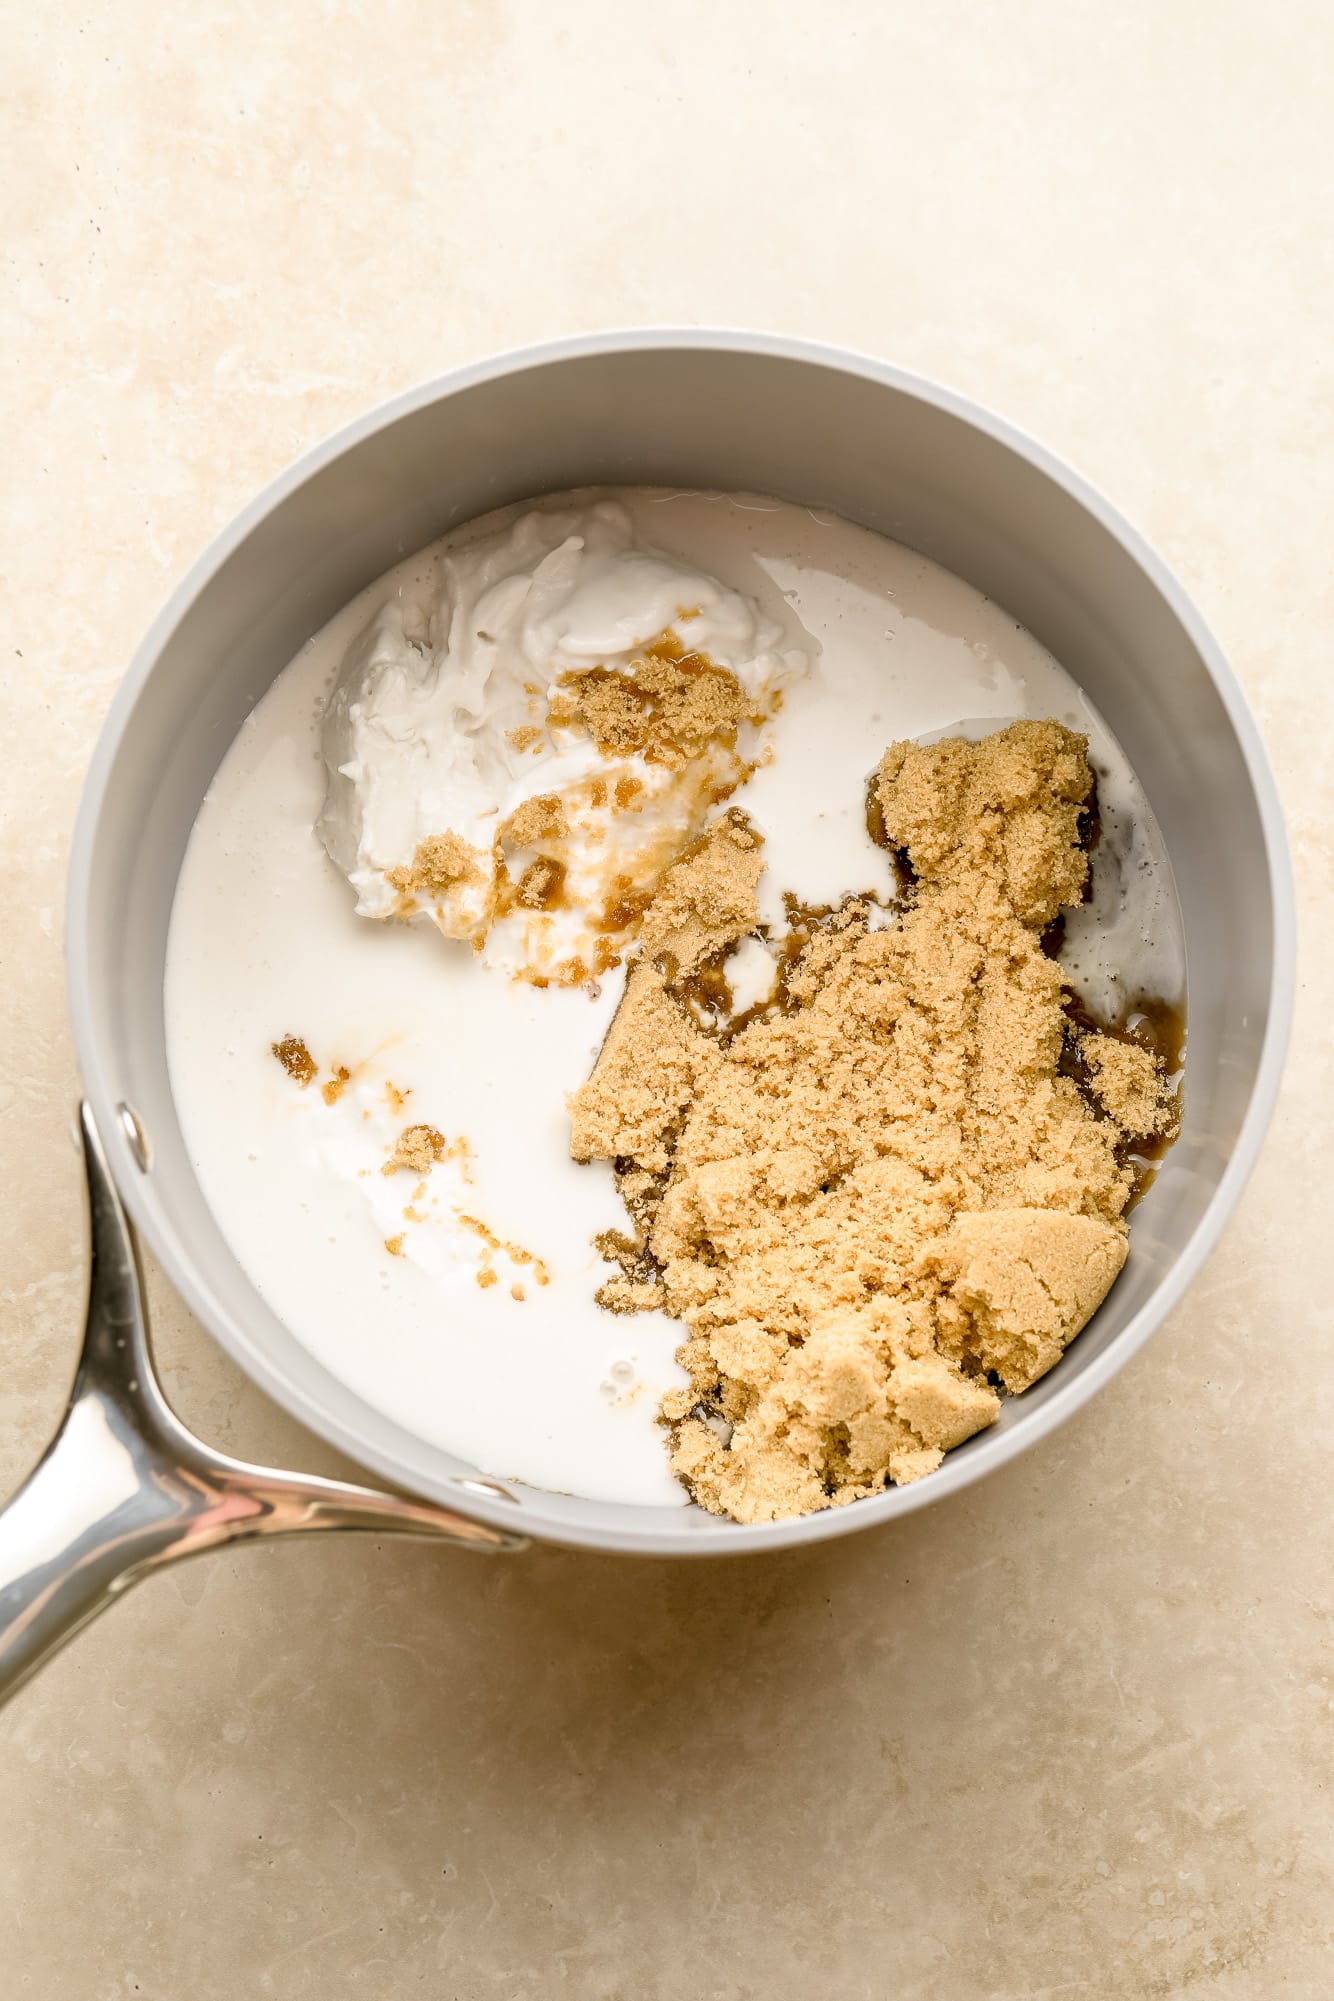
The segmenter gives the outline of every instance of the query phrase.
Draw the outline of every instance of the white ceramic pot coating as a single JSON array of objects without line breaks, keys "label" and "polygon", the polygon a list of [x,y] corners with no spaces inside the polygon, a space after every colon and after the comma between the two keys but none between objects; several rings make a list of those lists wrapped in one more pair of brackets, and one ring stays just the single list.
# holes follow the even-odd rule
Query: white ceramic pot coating
[{"label": "white ceramic pot coating", "polygon": [[[502,1527],[568,1543],[657,1554],[728,1553],[819,1540],[930,1505],[1036,1441],[1106,1382],[1174,1306],[1216,1239],[1252,1166],[1272,1106],[1292,1000],[1294,937],[1288,861],[1274,787],[1249,713],[1219,649],[1166,569],[1101,497],[1039,447],[958,396],[873,361],[793,341],[750,335],[635,332],[578,339],[493,360],[413,390],[353,425],[282,475],[198,561],[148,635],[114,704],[90,771],[71,861],[67,946],[72,1018],[86,1089],[126,1206],[179,1291],[231,1356],[282,1405],[364,1465],[404,1487]],[[752,490],[833,510],[920,550],[1006,606],[1082,684],[1128,752],[1163,827],[1182,900],[1188,953],[1189,1036],[1183,1133],[1133,1220],[1130,1260],[1111,1296],[1056,1369],[923,1482],[802,1521],[746,1528],[691,1510],[631,1508],[516,1487],[504,1498],[459,1485],[476,1470],[410,1435],[329,1375],[268,1310],[227,1248],[196,1184],[175,1115],[163,1044],[163,970],[170,906],[185,844],[202,795],[245,715],[301,644],[356,592],[403,556],[471,517],[514,499],[604,481]],[[150,1141],[151,1165],[140,1166],[118,1111],[131,1105]]]}]

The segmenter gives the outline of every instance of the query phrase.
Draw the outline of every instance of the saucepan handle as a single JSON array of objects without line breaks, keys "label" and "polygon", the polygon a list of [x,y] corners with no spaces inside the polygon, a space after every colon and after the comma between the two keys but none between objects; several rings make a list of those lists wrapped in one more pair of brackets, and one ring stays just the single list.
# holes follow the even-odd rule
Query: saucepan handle
[{"label": "saucepan handle", "polygon": [[40,1462],[0,1514],[0,1704],[62,1644],[131,1584],[167,1563],[241,1538],[342,1529],[434,1537],[483,1551],[515,1551],[526,1541],[442,1507],[355,1485],[258,1467],[216,1452],[188,1431],[168,1405],[153,1369],[134,1243],[86,1104],[79,1117],[89,1198],[91,1264],[84,1344],[65,1417]]}]

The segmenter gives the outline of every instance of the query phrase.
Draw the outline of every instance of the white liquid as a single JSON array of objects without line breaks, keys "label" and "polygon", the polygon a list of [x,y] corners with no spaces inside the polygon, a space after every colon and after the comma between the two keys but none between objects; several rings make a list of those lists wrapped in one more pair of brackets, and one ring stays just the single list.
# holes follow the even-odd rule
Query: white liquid
[{"label": "white liquid", "polygon": [[[202,1188],[237,1257],[277,1314],[331,1371],[396,1421],[490,1474],[600,1499],[663,1505],[686,1500],[670,1473],[655,1410],[665,1389],[684,1380],[672,1357],[683,1329],[663,1314],[611,1317],[592,1298],[606,1270],[589,1239],[626,1221],[607,1166],[571,1163],[565,1095],[586,1078],[620,994],[619,971],[595,995],[518,984],[429,929],[356,918],[351,893],[313,832],[324,795],[318,716],[350,643],[394,593],[419,589],[433,559],[428,550],[372,585],[304,648],[247,720],[203,803],[183,865],[171,922],[165,996],[169,1064],[182,1125]],[[630,490],[618,494],[645,545],[674,554],[758,601],[813,663],[772,725],[773,758],[736,797],[766,836],[761,917],[780,922],[783,890],[815,903],[866,890],[893,897],[892,867],[864,829],[865,781],[889,741],[968,725],[968,735],[1021,715],[1054,717],[1089,735],[1106,832],[1095,862],[1095,903],[1071,917],[1066,962],[1094,1010],[1116,1012],[1138,991],[1180,1000],[1185,975],[1179,914],[1160,837],[1123,755],[1073,682],[1028,633],[970,587],[901,547],[837,519],[772,501]],[[467,1140],[472,1161],[443,1160],[426,1179],[379,1171],[398,1131],[411,1120]],[[285,1034],[303,1039],[325,1080],[341,1064],[353,1075],[335,1105],[292,1083],[270,1051]],[[459,1211],[545,1265],[551,1282],[538,1286],[534,1266],[488,1247]],[[765,991],[763,956],[746,949],[745,998]],[[385,1086],[412,1093],[396,1111]]]}]

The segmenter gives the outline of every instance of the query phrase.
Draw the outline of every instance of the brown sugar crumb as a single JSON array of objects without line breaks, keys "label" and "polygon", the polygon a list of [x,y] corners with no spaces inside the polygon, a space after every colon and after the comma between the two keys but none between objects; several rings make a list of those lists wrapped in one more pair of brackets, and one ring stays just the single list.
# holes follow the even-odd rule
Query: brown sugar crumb
[{"label": "brown sugar crumb", "polygon": [[1176,1098],[1166,1078],[1161,1062],[1152,1051],[1131,1041],[1096,1032],[1083,1035],[1079,1047],[1088,1071],[1091,1092],[1106,1112],[1129,1137],[1175,1135],[1177,1116]]},{"label": "brown sugar crumb", "polygon": [[518,848],[534,847],[544,841],[554,841],[567,838],[569,830],[564,804],[556,794],[542,794],[524,801],[507,817],[501,829],[501,841]]},{"label": "brown sugar crumb", "polygon": [[[905,852],[914,898],[893,927],[870,929],[867,903],[793,914],[791,950],[778,940],[782,1002],[724,1036],[688,1013],[667,941],[709,923],[699,897],[683,916],[685,870],[644,916],[644,948],[590,1079],[571,1099],[573,1156],[610,1159],[637,1233],[598,1244],[620,1267],[598,1296],[616,1312],[660,1306],[682,1320],[688,1387],[663,1401],[675,1469],[702,1507],[745,1521],[779,1519],[838,1505],[932,1471],[946,1452],[997,1417],[1002,1388],[1018,1394],[1050,1368],[1104,1297],[1125,1261],[1130,1142],[1172,1127],[1176,1104],[1151,1054],[1084,1036],[1082,1079],[1069,1073],[1070,1030],[1060,969],[1040,943],[1060,904],[1078,901],[1087,873],[1079,820],[1092,783],[1083,739],[1053,722],[1023,722],[975,744],[892,745],[876,780],[876,817],[888,846]],[[646,956],[659,939],[666,970]]]},{"label": "brown sugar crumb", "polygon": [[351,1073],[345,1066],[338,1066],[335,1070],[333,1076],[321,1086],[321,1094],[326,1105],[333,1106],[341,1096],[346,1085],[350,1080]]},{"label": "brown sugar crumb", "polygon": [[735,676],[700,653],[687,652],[671,634],[664,634],[624,671],[598,667],[562,675],[548,715],[551,726],[586,729],[603,757],[643,755],[650,761],[677,767],[700,753],[709,742],[734,740],[736,730],[749,713],[746,695]]},{"label": "brown sugar crumb", "polygon": [[510,1286],[510,1297],[517,1302],[523,1302],[525,1298],[525,1292],[524,1288],[521,1284],[515,1283]]},{"label": "brown sugar crumb", "polygon": [[705,958],[720,952],[756,926],[757,911],[756,891],[763,864],[760,841],[741,810],[732,808],[667,870],[641,923],[640,940],[646,955],[667,965],[674,978],[692,974]]},{"label": "brown sugar crumb", "polygon": [[428,1174],[432,1166],[445,1155],[446,1143],[444,1136],[434,1127],[426,1124],[416,1124],[404,1128],[397,1140],[392,1154],[381,1170],[384,1174],[389,1175],[403,1169],[421,1176]]},{"label": "brown sugar crumb", "polygon": [[542,742],[544,734],[543,729],[530,725],[522,725],[506,730],[506,739],[514,749],[521,754],[534,748]]},{"label": "brown sugar crumb", "polygon": [[551,909],[559,902],[566,875],[566,867],[560,861],[546,857],[538,857],[524,871],[517,886],[516,899],[521,906],[532,909]]},{"label": "brown sugar crumb", "polygon": [[655,1280],[637,1281],[624,1276],[614,1276],[603,1283],[595,1295],[596,1302],[609,1311],[626,1314],[661,1308],[664,1302],[663,1287]]},{"label": "brown sugar crumb", "polygon": [[384,1247],[391,1256],[398,1257],[403,1256],[404,1234],[400,1233],[384,1239]]},{"label": "brown sugar crumb", "polygon": [[543,1261],[517,1243],[502,1239],[480,1219],[460,1210],[455,1210],[456,1218],[461,1225],[480,1238],[487,1253],[501,1253],[517,1266],[530,1267],[537,1285],[546,1285],[549,1281],[549,1273]]},{"label": "brown sugar crumb", "polygon": [[485,859],[479,852],[452,831],[422,839],[416,847],[411,867],[387,870],[387,880],[399,892],[400,902],[407,908],[415,907],[416,896],[443,897],[460,887],[466,887],[482,881]]},{"label": "brown sugar crumb", "polygon": [[393,1112],[401,1112],[412,1092],[399,1090],[392,1082],[386,1081],[384,1089],[386,1101]]},{"label": "brown sugar crumb", "polygon": [[497,1276],[493,1268],[486,1266],[481,1266],[475,1275],[477,1285],[483,1289],[489,1288],[497,1283]]},{"label": "brown sugar crumb", "polygon": [[301,1088],[305,1088],[317,1075],[318,1069],[304,1041],[298,1037],[289,1035],[271,1044],[271,1051],[286,1072]]}]

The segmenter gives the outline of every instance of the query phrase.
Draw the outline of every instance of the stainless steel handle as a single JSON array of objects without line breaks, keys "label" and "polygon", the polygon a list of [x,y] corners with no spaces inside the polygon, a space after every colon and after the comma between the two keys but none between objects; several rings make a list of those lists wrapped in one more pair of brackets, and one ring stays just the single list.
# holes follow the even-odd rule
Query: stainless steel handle
[{"label": "stainless steel handle", "polygon": [[168,1405],[153,1369],[134,1244],[87,1105],[79,1117],[89,1197],[91,1264],[84,1344],[66,1413],[38,1466],[0,1514],[0,1704],[62,1644],[130,1585],[167,1563],[241,1538],[342,1529],[437,1537],[488,1552],[522,1550],[526,1538],[494,1529],[446,1509],[363,1487],[258,1467],[214,1451],[187,1430]]}]

